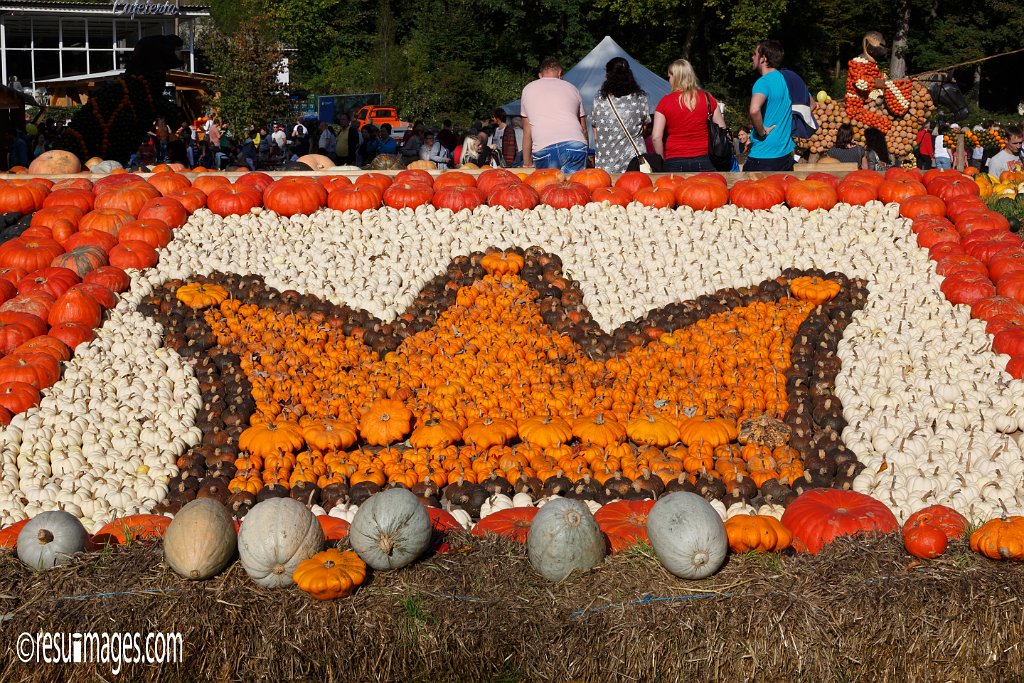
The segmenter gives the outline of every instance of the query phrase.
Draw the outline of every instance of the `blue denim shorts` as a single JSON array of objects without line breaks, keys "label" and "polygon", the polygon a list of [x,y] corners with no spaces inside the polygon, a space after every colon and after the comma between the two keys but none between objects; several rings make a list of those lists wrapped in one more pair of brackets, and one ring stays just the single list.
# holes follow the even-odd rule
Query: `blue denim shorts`
[{"label": "blue denim shorts", "polygon": [[586,144],[578,141],[568,141],[549,145],[534,152],[532,156],[535,168],[558,168],[566,175],[585,168],[587,157],[588,149]]}]

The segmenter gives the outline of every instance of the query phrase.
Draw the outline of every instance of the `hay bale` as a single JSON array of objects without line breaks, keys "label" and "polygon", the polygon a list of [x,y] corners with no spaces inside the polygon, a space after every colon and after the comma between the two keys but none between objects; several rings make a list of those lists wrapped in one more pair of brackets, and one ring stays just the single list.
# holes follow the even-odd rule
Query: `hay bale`
[{"label": "hay bale", "polygon": [[[184,664],[126,665],[119,678],[136,681],[189,680],[426,680],[437,681],[514,680],[756,680],[763,681],[826,680],[1008,680],[1024,669],[1019,595],[1024,587],[1024,574],[1017,565],[984,560],[957,542],[941,560],[913,562],[896,536],[839,540],[816,556],[732,556],[721,572],[704,581],[684,581],[667,574],[647,549],[611,556],[599,567],[551,585],[530,569],[524,547],[495,538],[459,537],[453,541],[454,553],[434,557],[401,571],[374,574],[352,598],[320,604],[297,590],[265,590],[250,582],[237,563],[221,576],[199,585],[180,579],[162,565],[160,547],[138,545],[88,555],[42,575],[28,572],[9,551],[0,554],[3,610],[12,617],[0,624],[0,639],[12,643],[21,631],[180,631],[184,637]],[[110,680],[108,665],[26,666],[9,656],[0,667],[0,679],[34,682]]]}]

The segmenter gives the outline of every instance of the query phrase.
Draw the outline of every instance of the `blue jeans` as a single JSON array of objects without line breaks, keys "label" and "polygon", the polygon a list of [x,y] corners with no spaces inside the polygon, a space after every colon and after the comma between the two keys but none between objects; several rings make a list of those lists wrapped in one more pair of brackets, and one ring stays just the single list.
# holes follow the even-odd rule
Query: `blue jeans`
[{"label": "blue jeans", "polygon": [[793,154],[788,154],[781,157],[768,159],[748,157],[743,169],[744,172],[761,171],[792,171],[794,167]]},{"label": "blue jeans", "polygon": [[585,168],[588,150],[586,143],[575,141],[566,142],[554,143],[534,152],[532,156],[535,168],[559,168],[563,173],[568,174]]},{"label": "blue jeans", "polygon": [[684,158],[682,157],[670,158],[665,159],[664,166],[664,172],[670,173],[685,172],[715,172],[716,170],[711,161],[709,156],[705,155],[703,156]]},{"label": "blue jeans", "polygon": [[934,157],[934,162],[935,168],[940,169],[948,169],[952,168],[952,161],[951,157],[945,156]]}]

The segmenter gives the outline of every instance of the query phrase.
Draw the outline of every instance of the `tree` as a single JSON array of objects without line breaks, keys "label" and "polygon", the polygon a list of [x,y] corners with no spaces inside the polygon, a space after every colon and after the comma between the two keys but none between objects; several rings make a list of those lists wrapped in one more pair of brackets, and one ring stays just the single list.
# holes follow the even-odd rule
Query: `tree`
[{"label": "tree", "polygon": [[892,51],[890,63],[890,73],[893,78],[904,78],[907,74],[907,55],[911,18],[911,5],[910,0],[900,0],[895,36],[892,40]]},{"label": "tree", "polygon": [[282,92],[278,77],[283,70],[283,53],[278,42],[264,38],[258,18],[241,22],[232,34],[214,29],[207,38],[207,49],[214,72],[218,77],[219,95],[214,103],[222,118],[237,131],[246,126],[255,125],[277,118],[281,118],[288,112],[288,99]]},{"label": "tree", "polygon": [[861,0],[857,3],[846,0],[809,0],[809,3],[791,3],[782,22],[781,39],[786,49],[785,64],[798,71],[813,91],[824,89],[837,96],[843,90],[834,88],[832,84],[841,79],[849,60],[861,52],[863,35],[869,29],[891,25],[892,4],[883,0]]},{"label": "tree", "polygon": [[729,36],[723,41],[721,49],[727,58],[730,69],[737,76],[748,75],[752,68],[751,56],[758,41],[772,37],[777,30],[786,8],[786,0],[741,0],[733,7],[726,35]]},{"label": "tree", "polygon": [[[265,36],[279,40],[288,50],[291,85],[319,94],[380,92],[388,103],[399,105],[403,118],[470,120],[486,115],[494,106],[517,97],[523,84],[534,78],[540,59],[553,54],[570,68],[605,35],[610,35],[633,56],[661,76],[671,61],[684,56],[692,62],[701,82],[732,108],[745,111],[753,78],[749,58],[755,42],[767,38],[780,39],[786,50],[785,65],[799,72],[814,90],[825,89],[840,95],[846,62],[861,51],[861,38],[867,30],[881,30],[912,73],[1018,47],[1024,30],[1024,4],[1016,0],[981,0],[973,6],[946,0],[805,0],[801,3],[778,0],[417,0],[210,0],[215,25],[230,36],[247,17],[258,17]],[[1009,58],[983,64],[979,85],[983,98],[1014,107],[1019,98],[1018,63]],[[969,83],[977,71],[966,70],[958,75]]]}]

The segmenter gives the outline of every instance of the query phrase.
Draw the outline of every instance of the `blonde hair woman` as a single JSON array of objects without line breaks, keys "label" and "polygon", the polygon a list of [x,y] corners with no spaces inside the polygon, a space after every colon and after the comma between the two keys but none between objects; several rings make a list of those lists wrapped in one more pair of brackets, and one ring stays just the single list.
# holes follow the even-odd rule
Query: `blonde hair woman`
[{"label": "blonde hair woman", "polygon": [[460,166],[466,164],[479,165],[480,149],[481,143],[477,135],[467,135],[464,139],[461,149],[461,155],[459,159]]},{"label": "blonde hair woman", "polygon": [[668,77],[672,92],[662,98],[656,108],[653,120],[652,140],[655,152],[665,157],[664,172],[689,172],[716,171],[708,154],[708,131],[706,122],[710,108],[714,122],[725,128],[725,122],[716,99],[700,87],[692,65],[684,58],[669,64]]}]

